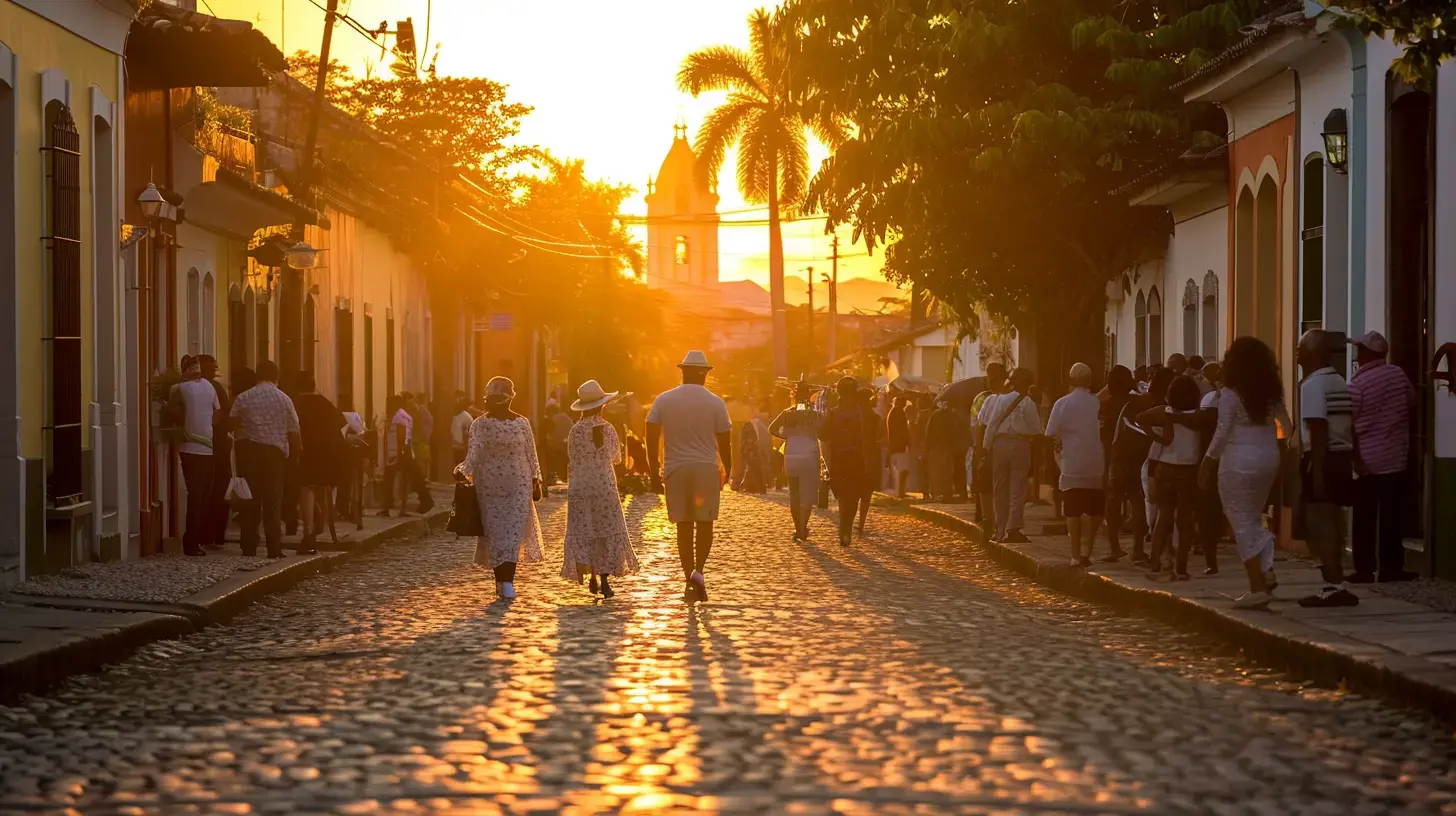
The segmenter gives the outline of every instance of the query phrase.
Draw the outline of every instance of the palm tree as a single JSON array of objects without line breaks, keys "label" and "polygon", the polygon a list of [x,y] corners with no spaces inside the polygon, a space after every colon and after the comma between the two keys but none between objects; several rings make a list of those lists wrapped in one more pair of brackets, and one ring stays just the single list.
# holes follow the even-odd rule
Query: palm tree
[{"label": "palm tree", "polygon": [[795,71],[793,31],[780,11],[772,14],[761,8],[748,16],[750,50],[723,45],[700,49],[685,58],[676,77],[680,89],[696,97],[704,92],[727,91],[727,99],[707,116],[698,131],[695,148],[698,157],[715,179],[731,146],[738,144],[737,183],[746,201],[755,204],[767,203],[769,214],[770,286],[775,376],[787,376],[787,332],[784,301],[784,265],[781,223],[785,208],[792,214],[804,197],[810,174],[806,129],[831,148],[844,141],[844,129],[821,102],[819,91],[806,85],[803,71]]}]

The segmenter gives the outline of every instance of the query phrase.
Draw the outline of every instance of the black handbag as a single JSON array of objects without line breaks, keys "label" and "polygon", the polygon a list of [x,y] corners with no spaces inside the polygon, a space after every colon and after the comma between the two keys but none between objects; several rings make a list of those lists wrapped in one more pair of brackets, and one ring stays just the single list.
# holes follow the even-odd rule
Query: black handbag
[{"label": "black handbag", "polygon": [[446,530],[460,536],[481,536],[485,535],[478,499],[474,486],[470,483],[461,481],[456,483],[452,509],[446,524]]}]

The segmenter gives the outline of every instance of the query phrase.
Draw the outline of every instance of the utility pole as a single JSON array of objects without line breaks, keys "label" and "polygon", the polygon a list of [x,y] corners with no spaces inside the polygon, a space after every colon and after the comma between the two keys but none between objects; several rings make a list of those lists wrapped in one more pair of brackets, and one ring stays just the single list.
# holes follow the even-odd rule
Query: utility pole
[{"label": "utility pole", "polygon": [[807,349],[809,352],[809,358],[812,362],[812,351],[814,344],[814,268],[811,266],[806,268],[807,290],[808,297],[807,332],[808,336],[807,345]]},{"label": "utility pole", "polygon": [[832,242],[832,273],[826,280],[828,284],[828,354],[830,364],[837,359],[836,345],[837,323],[837,287],[839,251],[839,241],[838,236],[834,234]]}]

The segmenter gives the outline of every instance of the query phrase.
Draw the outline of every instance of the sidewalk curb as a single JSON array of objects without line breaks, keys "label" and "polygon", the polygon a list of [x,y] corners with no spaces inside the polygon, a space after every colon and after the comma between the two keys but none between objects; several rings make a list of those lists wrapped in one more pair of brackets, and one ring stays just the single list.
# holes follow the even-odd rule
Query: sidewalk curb
[{"label": "sidewalk curb", "polygon": [[1370,650],[1368,646],[1352,641],[1341,644],[1322,631],[1316,640],[1309,639],[1307,626],[1275,614],[1216,609],[1163,591],[1128,586],[1098,573],[1044,563],[1010,546],[989,542],[979,525],[937,509],[917,506],[886,495],[883,503],[966,536],[999,563],[1053,590],[1202,631],[1217,637],[1261,661],[1277,666],[1296,676],[1322,683],[1341,684],[1352,690],[1384,696],[1428,712],[1448,722],[1456,722],[1456,679],[1448,668],[1424,659]]},{"label": "sidewalk curb", "polygon": [[178,638],[231,619],[261,598],[290,589],[305,579],[331,570],[391,542],[414,539],[443,528],[449,516],[449,508],[437,508],[428,514],[352,542],[344,549],[303,556],[292,556],[259,569],[234,575],[175,603],[158,604],[5,594],[0,601],[28,607],[134,615],[136,621],[105,630],[96,636],[72,639],[0,663],[0,703],[9,703],[26,693],[39,693],[76,674],[92,672],[129,657],[141,647],[160,640]]}]

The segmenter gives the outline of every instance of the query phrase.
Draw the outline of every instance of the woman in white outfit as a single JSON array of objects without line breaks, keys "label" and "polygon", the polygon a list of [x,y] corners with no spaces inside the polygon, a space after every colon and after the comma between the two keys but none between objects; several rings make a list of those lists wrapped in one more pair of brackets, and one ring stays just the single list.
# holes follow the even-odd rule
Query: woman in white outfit
[{"label": "woman in white outfit", "polygon": [[562,576],[579,585],[583,575],[590,575],[589,590],[594,596],[599,590],[605,599],[615,595],[608,578],[636,573],[640,566],[631,545],[613,465],[622,459],[619,440],[615,428],[602,417],[603,407],[619,397],[619,392],[606,392],[596,380],[589,380],[578,389],[578,398],[570,408],[583,414],[568,434],[567,444],[570,466],[568,512]]},{"label": "woman in white outfit", "polygon": [[528,420],[509,409],[515,394],[512,381],[499,375],[488,382],[486,392],[486,412],[472,422],[466,459],[455,471],[470,476],[476,489],[485,535],[478,539],[474,563],[494,570],[498,596],[507,599],[515,598],[514,579],[516,563],[542,561],[541,530],[533,502],[541,495],[541,477],[533,433]]},{"label": "woman in white outfit", "polygon": [[782,412],[774,419],[769,428],[770,434],[785,440],[784,453],[785,474],[789,484],[791,514],[795,528],[794,540],[809,541],[809,524],[813,508],[818,498],[821,472],[821,453],[819,440],[823,426],[823,416],[808,405],[811,387],[802,380],[795,385],[792,407]]},{"label": "woman in white outfit", "polygon": [[1225,384],[1218,401],[1218,423],[1199,473],[1200,485],[1206,488],[1216,479],[1225,514],[1233,530],[1238,554],[1249,575],[1250,591],[1235,601],[1236,608],[1265,608],[1272,599],[1272,590],[1277,584],[1273,574],[1274,534],[1264,527],[1262,516],[1281,466],[1282,445],[1278,430],[1292,427],[1285,404],[1279,369],[1271,348],[1254,337],[1240,337],[1229,347],[1223,370]]}]

